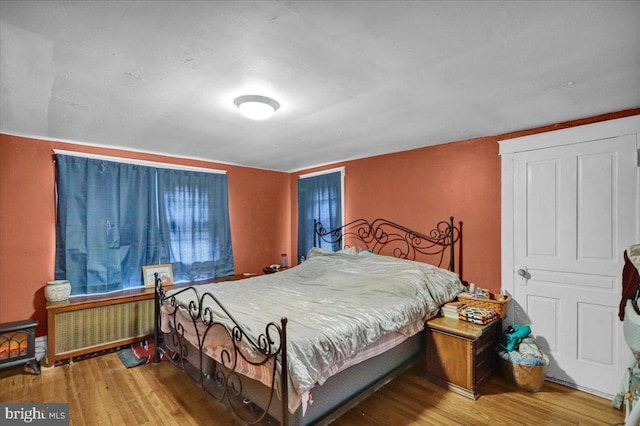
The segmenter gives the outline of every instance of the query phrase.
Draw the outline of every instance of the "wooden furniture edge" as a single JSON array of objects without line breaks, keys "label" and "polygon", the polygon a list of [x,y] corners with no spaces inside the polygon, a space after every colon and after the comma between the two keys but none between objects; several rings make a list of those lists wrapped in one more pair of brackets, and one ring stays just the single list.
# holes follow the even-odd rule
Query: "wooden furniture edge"
[{"label": "wooden furniture edge", "polygon": [[470,339],[474,339],[480,337],[484,332],[487,327],[492,326],[492,323],[482,325],[446,317],[436,317],[427,321],[427,327],[451,334],[464,336]]}]

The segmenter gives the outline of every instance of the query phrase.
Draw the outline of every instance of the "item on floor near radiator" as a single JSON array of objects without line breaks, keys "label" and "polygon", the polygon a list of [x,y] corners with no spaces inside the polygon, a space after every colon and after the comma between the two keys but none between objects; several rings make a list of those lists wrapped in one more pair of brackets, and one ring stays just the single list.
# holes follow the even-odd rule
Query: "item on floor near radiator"
[{"label": "item on floor near radiator", "polygon": [[148,362],[147,358],[138,358],[134,353],[131,347],[120,349],[117,354],[119,358],[125,367],[129,368],[133,368],[142,365],[147,364]]},{"label": "item on floor near radiator", "polygon": [[[149,340],[131,344],[131,346],[118,350],[118,356],[125,367],[132,368],[152,362],[155,354],[155,346],[153,340]],[[165,353],[161,351],[161,361],[167,360]]]},{"label": "item on floor near radiator", "polygon": [[44,290],[44,294],[47,301],[52,302],[63,301],[68,299],[71,291],[71,283],[67,280],[56,280],[48,282]]},{"label": "item on floor near radiator", "polygon": [[471,306],[467,306],[459,312],[459,319],[472,323],[484,325],[492,322],[500,318],[497,312],[486,308],[475,307]]}]

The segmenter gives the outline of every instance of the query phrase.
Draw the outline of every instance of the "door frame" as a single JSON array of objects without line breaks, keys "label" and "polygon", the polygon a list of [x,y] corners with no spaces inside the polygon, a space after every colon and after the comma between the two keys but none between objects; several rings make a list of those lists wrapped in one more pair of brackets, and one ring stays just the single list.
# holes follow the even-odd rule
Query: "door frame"
[{"label": "door frame", "polygon": [[[502,158],[501,221],[501,275],[502,287],[507,294],[513,296],[515,290],[514,237],[514,154],[530,151],[628,135],[636,135],[636,147],[637,151],[636,168],[636,198],[635,202],[636,216],[636,241],[640,241],[640,115],[633,116],[563,129],[503,140],[499,140],[499,154]],[[515,302],[508,305],[507,317],[503,323],[503,328],[513,323],[515,316]]]}]

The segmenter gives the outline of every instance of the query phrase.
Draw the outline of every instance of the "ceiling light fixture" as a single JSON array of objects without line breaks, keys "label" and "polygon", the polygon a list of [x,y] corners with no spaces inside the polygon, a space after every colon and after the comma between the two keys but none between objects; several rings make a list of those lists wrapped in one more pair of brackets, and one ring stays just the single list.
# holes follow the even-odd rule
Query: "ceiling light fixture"
[{"label": "ceiling light fixture", "polygon": [[243,95],[235,99],[234,103],[245,117],[255,120],[264,120],[269,118],[281,105],[275,100],[268,97],[257,95]]}]

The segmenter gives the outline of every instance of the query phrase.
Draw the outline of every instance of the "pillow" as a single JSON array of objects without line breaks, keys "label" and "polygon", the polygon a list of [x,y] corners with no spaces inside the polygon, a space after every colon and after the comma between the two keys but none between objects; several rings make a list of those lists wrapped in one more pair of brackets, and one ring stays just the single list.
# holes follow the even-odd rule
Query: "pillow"
[{"label": "pillow", "polygon": [[307,253],[306,259],[309,259],[315,256],[330,253],[332,252],[329,250],[316,247],[312,247]]},{"label": "pillow", "polygon": [[357,255],[357,251],[356,247],[350,247],[337,251],[337,253],[339,253],[351,255]]},{"label": "pillow", "polygon": [[[306,259],[309,259],[313,257],[318,255],[322,255],[332,253],[330,250],[316,247],[312,247],[307,253]],[[351,255],[357,255],[357,247],[349,247],[336,251],[336,253]]]},{"label": "pillow", "polygon": [[370,250],[361,250],[358,254],[359,256],[368,257],[372,256],[376,256],[377,255]]}]

